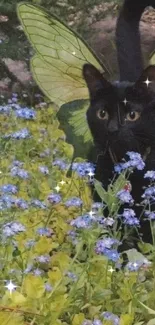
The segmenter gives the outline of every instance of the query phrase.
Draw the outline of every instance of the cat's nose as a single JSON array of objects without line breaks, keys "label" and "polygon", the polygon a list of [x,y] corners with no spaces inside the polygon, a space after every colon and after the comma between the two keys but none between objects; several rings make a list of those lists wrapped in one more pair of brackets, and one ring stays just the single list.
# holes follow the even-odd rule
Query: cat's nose
[{"label": "cat's nose", "polygon": [[118,125],[117,121],[113,120],[111,120],[108,125],[108,131],[109,133],[113,133],[118,131]]}]

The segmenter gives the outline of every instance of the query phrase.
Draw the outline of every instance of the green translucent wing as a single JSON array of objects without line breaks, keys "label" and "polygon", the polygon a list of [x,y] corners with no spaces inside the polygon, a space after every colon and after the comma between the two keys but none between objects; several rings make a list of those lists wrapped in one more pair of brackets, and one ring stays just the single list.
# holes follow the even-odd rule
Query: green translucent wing
[{"label": "green translucent wing", "polygon": [[150,61],[148,62],[152,65],[155,65],[155,51],[153,51],[150,56]]},{"label": "green translucent wing", "polygon": [[71,102],[71,101],[84,98],[88,98],[88,91],[85,85],[83,80],[76,80],[75,81],[74,76],[63,73],[60,73],[60,70],[49,64],[44,61],[42,57],[35,55],[31,60],[31,70],[33,74],[34,78],[36,82],[40,87],[46,96],[54,102],[59,106],[61,106],[65,103]]},{"label": "green translucent wing", "polygon": [[99,62],[99,60],[88,46],[76,33],[72,31],[55,17],[54,15],[50,15],[44,10],[38,6],[23,2],[17,6],[18,15],[24,30],[24,31],[36,52],[36,54],[31,61],[31,66],[34,77],[37,83],[42,90],[48,97],[48,98],[59,106],[65,103],[79,99],[85,99],[89,97],[87,87],[82,75],[82,68],[85,63],[90,63],[103,72],[107,72],[106,68]]}]

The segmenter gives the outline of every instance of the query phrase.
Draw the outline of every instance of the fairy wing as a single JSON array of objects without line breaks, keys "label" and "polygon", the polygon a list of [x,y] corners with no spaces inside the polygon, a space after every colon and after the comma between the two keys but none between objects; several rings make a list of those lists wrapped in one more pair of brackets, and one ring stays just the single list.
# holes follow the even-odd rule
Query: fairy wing
[{"label": "fairy wing", "polygon": [[99,60],[93,52],[88,46],[76,33],[71,30],[55,16],[48,13],[38,6],[27,3],[20,3],[17,7],[18,16],[21,22],[24,31],[37,54],[31,59],[31,67],[33,75],[38,85],[49,99],[54,102],[59,106],[72,101],[80,99],[88,99],[89,97],[87,87],[82,75],[82,68],[85,63],[90,63],[103,72],[107,72],[106,68],[101,64]]}]

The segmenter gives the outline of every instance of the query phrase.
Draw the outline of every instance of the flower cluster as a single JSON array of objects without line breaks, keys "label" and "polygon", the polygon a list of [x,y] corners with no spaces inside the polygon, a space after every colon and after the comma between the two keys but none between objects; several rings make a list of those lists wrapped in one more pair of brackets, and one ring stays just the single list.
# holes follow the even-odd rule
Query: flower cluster
[{"label": "flower cluster", "polygon": [[89,173],[94,174],[95,169],[95,165],[89,162],[81,162],[83,163],[74,162],[72,165],[72,170],[75,171],[76,171],[76,172],[80,177],[84,177],[89,175]]},{"label": "flower cluster", "polygon": [[151,220],[155,220],[155,212],[147,210],[146,210],[144,214],[145,214],[146,218],[146,219]]},{"label": "flower cluster", "polygon": [[126,153],[129,158],[129,161],[128,161],[124,163],[120,163],[115,165],[114,168],[115,172],[118,172],[119,173],[129,168],[136,168],[138,170],[143,170],[145,166],[145,164],[140,154],[136,152],[131,151]]},{"label": "flower cluster", "polygon": [[73,197],[73,198],[67,200],[64,204],[68,207],[72,206],[79,207],[83,204],[83,203],[81,199],[77,197]]},{"label": "flower cluster", "polygon": [[17,117],[22,118],[28,120],[35,119],[36,115],[36,112],[32,109],[30,109],[26,107],[25,108],[21,108],[15,111],[16,118]]},{"label": "flower cluster", "polygon": [[117,196],[122,203],[131,203],[131,205],[134,201],[129,191],[125,189],[123,189],[119,191],[116,196]]},{"label": "flower cluster", "polygon": [[1,186],[0,187],[0,191],[4,193],[9,193],[16,194],[18,190],[17,186],[16,186],[12,184],[5,184]]},{"label": "flower cluster", "polygon": [[105,320],[107,320],[111,321],[113,325],[119,325],[120,321],[119,317],[116,315],[110,312],[103,312],[102,315],[103,316]]},{"label": "flower cluster", "polygon": [[146,199],[147,200],[151,200],[149,199],[155,200],[155,186],[151,186],[147,188],[146,188],[142,196],[142,198]]},{"label": "flower cluster", "polygon": [[17,176],[23,179],[28,179],[29,177],[29,173],[25,170],[18,167],[14,167],[12,168],[11,169],[11,175],[13,176]]},{"label": "flower cluster", "polygon": [[122,216],[123,220],[123,223],[130,226],[139,226],[140,222],[135,216],[136,215],[133,209],[124,209]]},{"label": "flower cluster", "polygon": [[62,199],[62,197],[58,194],[53,193],[49,194],[47,198],[50,203],[54,203],[55,204],[59,203]]},{"label": "flower cluster", "polygon": [[70,222],[70,225],[75,227],[78,228],[90,228],[93,222],[95,222],[95,218],[89,215],[90,214],[87,214],[80,216]]},{"label": "flower cluster", "polygon": [[61,159],[57,159],[53,161],[52,164],[53,166],[57,166],[62,170],[64,170],[68,168],[68,164],[63,160]]},{"label": "flower cluster", "polygon": [[148,171],[144,174],[144,178],[147,178],[153,181],[155,180],[155,171]]},{"label": "flower cluster", "polygon": [[5,138],[9,138],[18,139],[16,140],[21,139],[25,139],[30,137],[31,136],[29,130],[27,128],[23,128],[25,129],[22,129],[13,133],[8,134],[3,137]]},{"label": "flower cluster", "polygon": [[150,262],[146,259],[142,260],[141,260],[133,262],[128,262],[126,266],[126,269],[133,272],[139,271],[138,270],[142,267],[148,266],[152,263]]},{"label": "flower cluster", "polygon": [[108,237],[101,240],[98,240],[96,244],[95,250],[97,254],[101,254],[105,255],[108,259],[113,261],[115,262],[119,259],[120,255],[117,251],[117,249],[113,249],[113,245],[115,247],[121,244],[121,242],[116,239],[115,239]]},{"label": "flower cluster", "polygon": [[20,232],[22,232],[26,231],[26,229],[24,225],[23,225],[19,222],[8,222],[10,223],[6,223],[2,228],[2,233],[5,237],[9,237],[17,234]]}]

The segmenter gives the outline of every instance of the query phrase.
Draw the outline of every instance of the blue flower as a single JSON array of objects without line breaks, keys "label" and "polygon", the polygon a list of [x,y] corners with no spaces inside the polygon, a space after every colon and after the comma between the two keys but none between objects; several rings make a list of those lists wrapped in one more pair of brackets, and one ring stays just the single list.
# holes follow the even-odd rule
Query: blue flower
[{"label": "blue flower", "polygon": [[60,195],[58,194],[50,193],[52,194],[49,194],[47,198],[50,203],[55,203],[53,204],[59,203],[62,199]]},{"label": "blue flower", "polygon": [[145,258],[144,259],[144,260],[132,262],[128,262],[126,266],[126,268],[130,271],[137,271],[143,266],[148,266],[152,263],[150,262]]},{"label": "blue flower", "polygon": [[14,205],[22,209],[28,209],[29,205],[28,205],[27,201],[23,200],[25,199],[20,198],[16,198],[14,202]]},{"label": "blue flower", "polygon": [[92,209],[96,209],[97,210],[103,208],[104,204],[100,202],[94,202],[92,205]]},{"label": "blue flower", "polygon": [[26,268],[23,273],[26,274],[30,273],[32,271],[33,267],[33,265],[32,264],[28,264]]},{"label": "blue flower", "polygon": [[29,248],[33,247],[35,245],[36,241],[32,239],[29,239],[25,244],[26,247]]},{"label": "blue flower", "polygon": [[131,167],[134,168],[135,168],[139,170],[143,170],[145,166],[145,164],[140,154],[136,152],[131,152],[133,151],[126,153],[130,159],[130,160],[124,163],[120,163],[115,165],[114,168],[115,172],[118,172],[119,173],[124,170]]},{"label": "blue flower", "polygon": [[110,312],[103,312],[102,315],[106,321],[107,320],[108,320],[112,322],[113,324],[114,325],[119,325],[120,321],[119,317],[116,315]]},{"label": "blue flower", "polygon": [[4,138],[9,138],[18,139],[16,140],[21,139],[25,139],[30,137],[30,133],[28,129],[27,128],[23,128],[25,129],[22,129],[13,133],[9,134],[4,136]]},{"label": "blue flower", "polygon": [[61,159],[56,159],[56,160],[52,162],[53,167],[54,166],[58,166],[61,170],[64,170],[68,168],[68,166],[66,162],[65,162]]},{"label": "blue flower", "polygon": [[127,225],[134,226],[139,226],[140,222],[138,219],[138,218],[135,217],[135,213],[133,209],[124,209],[124,211],[122,215],[123,219],[123,223]]},{"label": "blue flower", "polygon": [[153,212],[149,211],[146,210],[145,213],[145,217],[146,215],[147,219],[151,220],[155,220],[155,212],[151,211]]},{"label": "blue flower", "polygon": [[142,198],[144,198],[148,200],[151,199],[155,199],[155,186],[150,187],[146,188],[143,195],[142,194]]},{"label": "blue flower", "polygon": [[123,189],[119,191],[116,196],[121,200],[119,201],[122,201],[124,203],[133,203],[134,202],[132,197],[129,191],[124,189]]},{"label": "blue flower", "polygon": [[155,179],[155,171],[148,171],[144,174],[144,178],[149,178],[149,179],[154,181]]},{"label": "blue flower", "polygon": [[115,220],[114,219],[110,217],[105,218],[102,216],[100,216],[96,218],[97,222],[102,225],[106,227],[111,226],[114,224]]},{"label": "blue flower", "polygon": [[50,256],[46,254],[47,255],[41,255],[36,257],[36,260],[41,263],[49,263],[50,259]]},{"label": "blue flower", "polygon": [[33,272],[34,275],[37,276],[42,276],[44,273],[44,271],[38,268],[36,268]]},{"label": "blue flower", "polygon": [[90,214],[85,214],[87,215],[80,216],[70,222],[71,227],[72,226],[75,226],[77,228],[89,228],[91,225],[93,221],[94,223],[94,218],[89,215]]},{"label": "blue flower", "polygon": [[47,283],[45,285],[45,290],[49,292],[52,291],[53,287],[52,288],[51,284]]},{"label": "blue flower", "polygon": [[82,204],[83,203],[81,199],[77,197],[74,197],[68,200],[64,203],[67,207],[73,206],[78,207],[80,207]]},{"label": "blue flower", "polygon": [[93,325],[102,325],[103,324],[99,319],[95,319],[93,322]]},{"label": "blue flower", "polygon": [[37,232],[39,235],[44,236],[51,237],[52,233],[53,235],[53,230],[49,228],[39,228],[38,227]]},{"label": "blue flower", "polygon": [[17,222],[10,222],[6,224],[5,224],[2,229],[3,236],[4,234],[7,238],[8,237],[18,234],[19,232],[23,232],[26,231],[25,225],[24,227],[21,223]]},{"label": "blue flower", "polygon": [[33,201],[32,199],[30,205],[36,207],[38,207],[42,209],[46,209],[47,207],[45,203],[37,199],[33,199]]},{"label": "blue flower", "polygon": [[4,195],[0,197],[0,210],[3,210],[7,208],[11,208],[14,204],[15,202],[15,198],[9,195]]},{"label": "blue flower", "polygon": [[145,166],[145,164],[140,154],[136,152],[130,151],[132,152],[127,152],[128,157],[129,155],[130,161],[130,166],[133,167],[137,168],[139,170],[143,170]]},{"label": "blue flower", "polygon": [[70,272],[66,272],[65,275],[72,279],[74,281],[76,281],[78,279],[76,275],[74,273]]},{"label": "blue flower", "polygon": [[11,111],[10,107],[6,105],[7,106],[0,105],[0,113],[4,114],[9,115]]},{"label": "blue flower", "polygon": [[97,253],[100,254],[105,252],[105,249],[111,249],[112,246],[119,245],[121,244],[119,240],[118,242],[118,240],[113,238],[108,237],[97,241],[95,250],[96,250]]},{"label": "blue flower", "polygon": [[72,230],[70,231],[68,231],[67,234],[71,239],[72,240],[72,244],[75,245],[78,243],[77,234],[78,233]]},{"label": "blue flower", "polygon": [[134,218],[126,219],[124,217],[124,222],[123,220],[124,224],[131,226],[139,226],[140,222],[138,219],[139,218],[132,217]]},{"label": "blue flower", "polygon": [[10,168],[15,167],[22,167],[24,163],[18,160],[14,160],[12,163],[12,166],[11,164]]},{"label": "blue flower", "polygon": [[23,179],[28,179],[29,177],[29,173],[25,170],[18,167],[14,167],[12,168],[11,169],[11,175],[13,176],[17,176]]},{"label": "blue flower", "polygon": [[26,119],[28,120],[35,119],[36,115],[36,113],[33,109],[25,108],[21,108],[15,111],[15,115],[20,118]]},{"label": "blue flower", "polygon": [[89,172],[90,172],[94,173],[95,169],[95,165],[89,162],[85,162],[77,163],[79,162],[74,162],[72,165],[72,170],[77,172],[77,174],[81,177],[87,176]]},{"label": "blue flower", "polygon": [[5,193],[9,193],[9,192],[13,194],[17,193],[18,189],[17,190],[17,186],[10,184],[6,184],[1,186],[0,187],[0,191],[4,192]]},{"label": "blue flower", "polygon": [[48,167],[44,166],[39,166],[39,171],[44,174],[47,175],[49,174],[49,170]]},{"label": "blue flower", "polygon": [[117,251],[116,249],[110,249],[112,250],[108,249],[105,249],[103,254],[110,260],[114,262],[117,262],[120,257],[120,255]]}]

